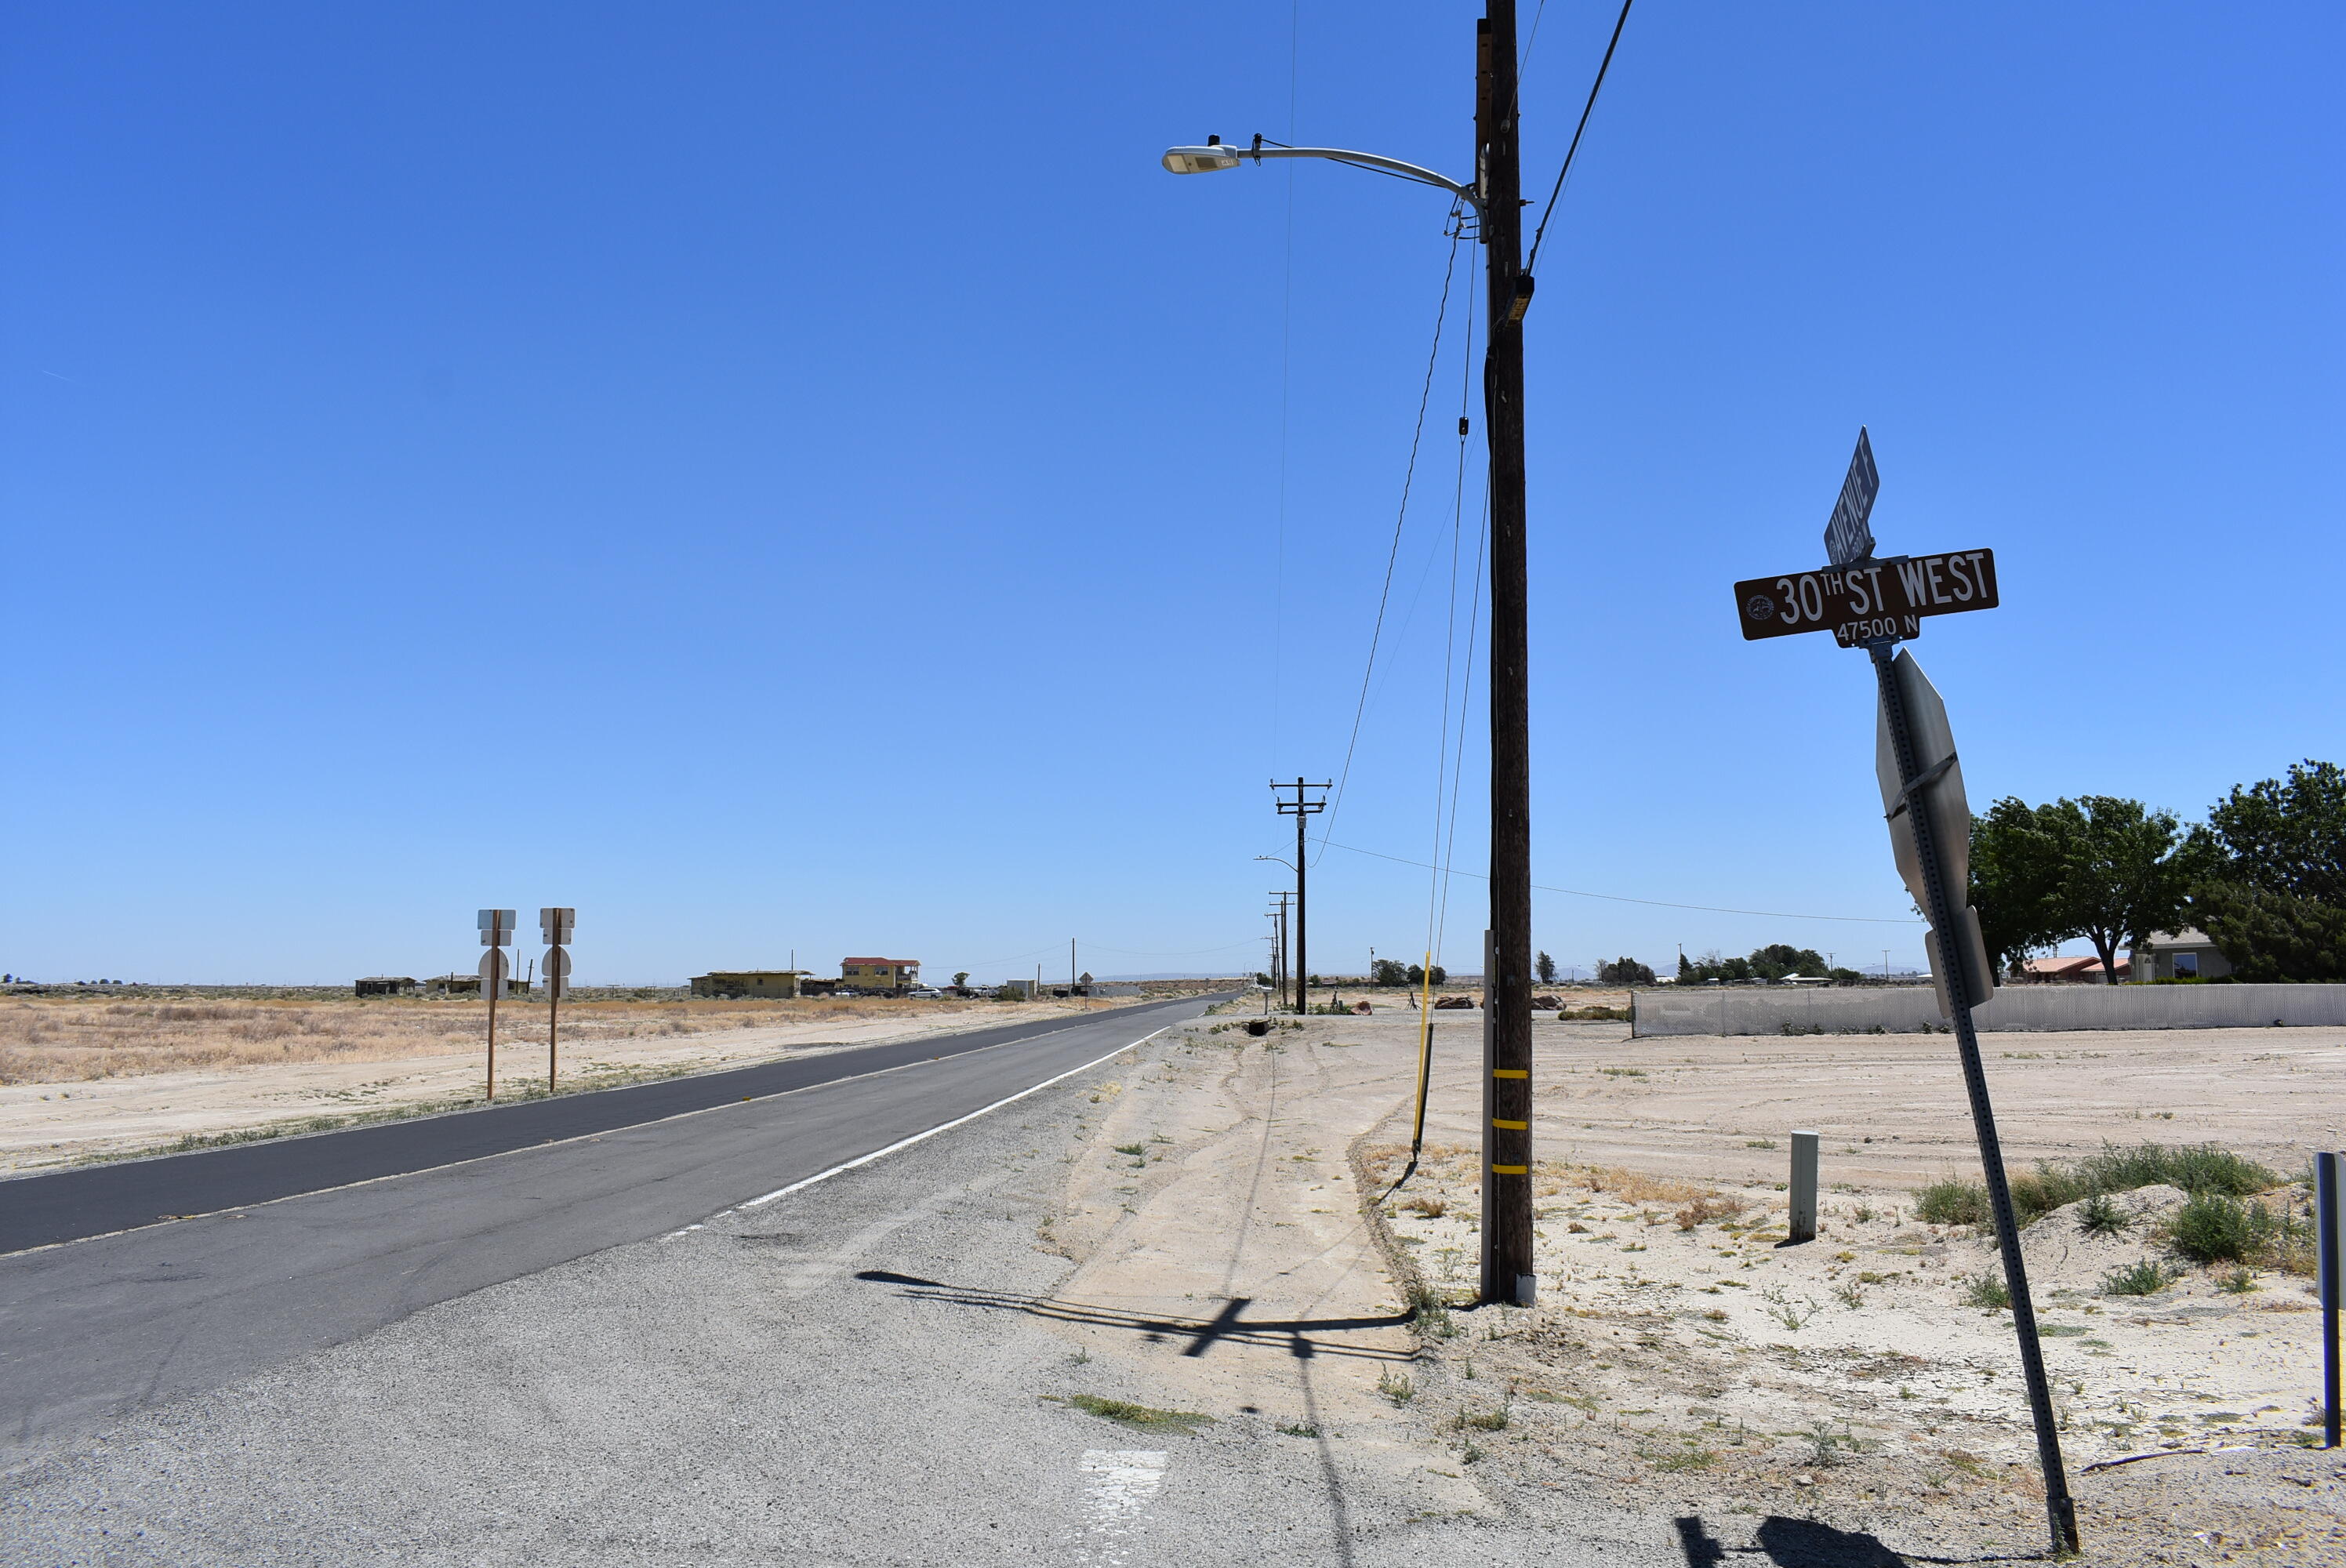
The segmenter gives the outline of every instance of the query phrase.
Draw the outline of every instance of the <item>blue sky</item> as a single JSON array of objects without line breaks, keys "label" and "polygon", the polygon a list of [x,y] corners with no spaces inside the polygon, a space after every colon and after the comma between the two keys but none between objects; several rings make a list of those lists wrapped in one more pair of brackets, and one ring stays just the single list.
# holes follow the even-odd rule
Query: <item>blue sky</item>
[{"label": "blue sky", "polygon": [[[576,905],[580,982],[674,980],[706,968],[882,952],[992,976],[1062,963],[1069,935],[1102,974],[1250,962],[1285,837],[1266,779],[1343,771],[1450,246],[1437,194],[1325,165],[1169,178],[1157,153],[1210,133],[1355,146],[1467,172],[1474,5],[1321,4],[1217,8],[1208,25],[1143,7],[436,5],[18,7],[0,69],[0,497],[9,536],[7,874],[0,968],[46,978],[321,982],[470,964],[476,906]],[[1949,700],[1974,799],[2116,792],[2197,815],[2228,787],[2341,748],[2335,593],[2341,567],[2340,15],[2330,6],[1646,4],[1637,7],[1547,244],[1528,328],[1536,872],[1542,885],[1803,917],[1767,918],[1540,894],[1540,944],[1566,963],[1787,941],[1904,967],[1921,948],[1908,914],[1879,820],[1863,657],[1815,637],[1742,644],[1727,585],[1810,564],[1858,425],[1872,429],[1885,550],[1996,549],[2004,608],[1933,623],[1915,651]],[[1313,884],[1315,969],[1424,947],[1430,877],[1434,840],[1445,647],[1463,661],[1471,580],[1448,575],[1454,502],[1473,549],[1480,434],[1456,490],[1468,248],[1462,249],[1374,684]],[[1526,187],[1545,192],[1613,18],[1610,5],[1551,3],[1525,71]],[[1455,841],[1461,865],[1483,863],[1478,677]],[[1453,884],[1444,956],[1474,965],[1481,884]]]}]

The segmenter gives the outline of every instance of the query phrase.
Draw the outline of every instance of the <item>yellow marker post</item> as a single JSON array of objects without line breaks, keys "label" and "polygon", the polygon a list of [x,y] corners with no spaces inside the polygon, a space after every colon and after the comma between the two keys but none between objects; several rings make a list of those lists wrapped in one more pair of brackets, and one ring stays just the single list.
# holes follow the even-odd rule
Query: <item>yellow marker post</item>
[{"label": "yellow marker post", "polygon": [[1430,1076],[1430,1029],[1431,956],[1430,950],[1425,955],[1422,969],[1419,1093],[1413,1136],[1411,1166],[1414,1166],[1423,1143]]}]

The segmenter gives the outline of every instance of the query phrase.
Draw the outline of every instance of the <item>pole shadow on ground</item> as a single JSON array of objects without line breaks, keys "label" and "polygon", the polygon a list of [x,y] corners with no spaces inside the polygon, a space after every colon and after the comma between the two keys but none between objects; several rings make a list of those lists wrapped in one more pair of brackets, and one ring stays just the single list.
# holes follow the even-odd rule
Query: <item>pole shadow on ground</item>
[{"label": "pole shadow on ground", "polygon": [[1302,1360],[1322,1355],[1403,1363],[1415,1359],[1415,1350],[1395,1350],[1325,1342],[1311,1336],[1404,1326],[1412,1319],[1406,1312],[1363,1317],[1249,1320],[1241,1315],[1252,1298],[1233,1297],[1211,1319],[1147,1314],[1023,1294],[965,1287],[875,1268],[857,1273],[860,1280],[901,1287],[908,1298],[989,1310],[1013,1311],[1054,1320],[1132,1331],[1151,1343],[1188,1339],[1185,1356],[1200,1356],[1220,1342],[1284,1349]]}]

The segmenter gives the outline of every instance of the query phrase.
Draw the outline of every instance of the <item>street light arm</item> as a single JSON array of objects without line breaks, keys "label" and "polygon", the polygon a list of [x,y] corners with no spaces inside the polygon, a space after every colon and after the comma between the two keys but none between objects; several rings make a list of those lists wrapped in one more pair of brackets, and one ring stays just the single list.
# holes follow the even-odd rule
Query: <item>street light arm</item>
[{"label": "street light arm", "polygon": [[1479,214],[1482,209],[1481,198],[1473,186],[1457,182],[1435,171],[1398,160],[1362,152],[1330,148],[1264,147],[1239,150],[1242,156],[1259,161],[1270,158],[1316,158],[1376,170],[1439,188],[1467,202]]},{"label": "street light arm", "polygon": [[1435,171],[1400,160],[1350,149],[1281,147],[1259,145],[1247,148],[1213,142],[1203,148],[1177,148],[1168,149],[1161,159],[1166,169],[1175,173],[1201,173],[1233,168],[1242,159],[1289,158],[1320,158],[1364,168],[1440,188],[1469,205],[1480,216],[1484,207],[1475,187],[1459,182]]}]

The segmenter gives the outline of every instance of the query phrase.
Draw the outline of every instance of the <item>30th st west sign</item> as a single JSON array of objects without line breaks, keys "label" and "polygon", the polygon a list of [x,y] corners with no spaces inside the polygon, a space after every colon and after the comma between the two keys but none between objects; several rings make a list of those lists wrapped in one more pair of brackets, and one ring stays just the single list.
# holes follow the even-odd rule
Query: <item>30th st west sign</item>
[{"label": "30th st west sign", "polygon": [[1926,555],[1854,561],[1843,565],[1740,581],[1734,587],[1744,639],[1750,640],[1831,629],[1840,644],[1848,647],[1882,639],[1908,639],[1919,636],[1923,617],[1996,607],[1999,602],[1993,551],[1980,549]]}]

